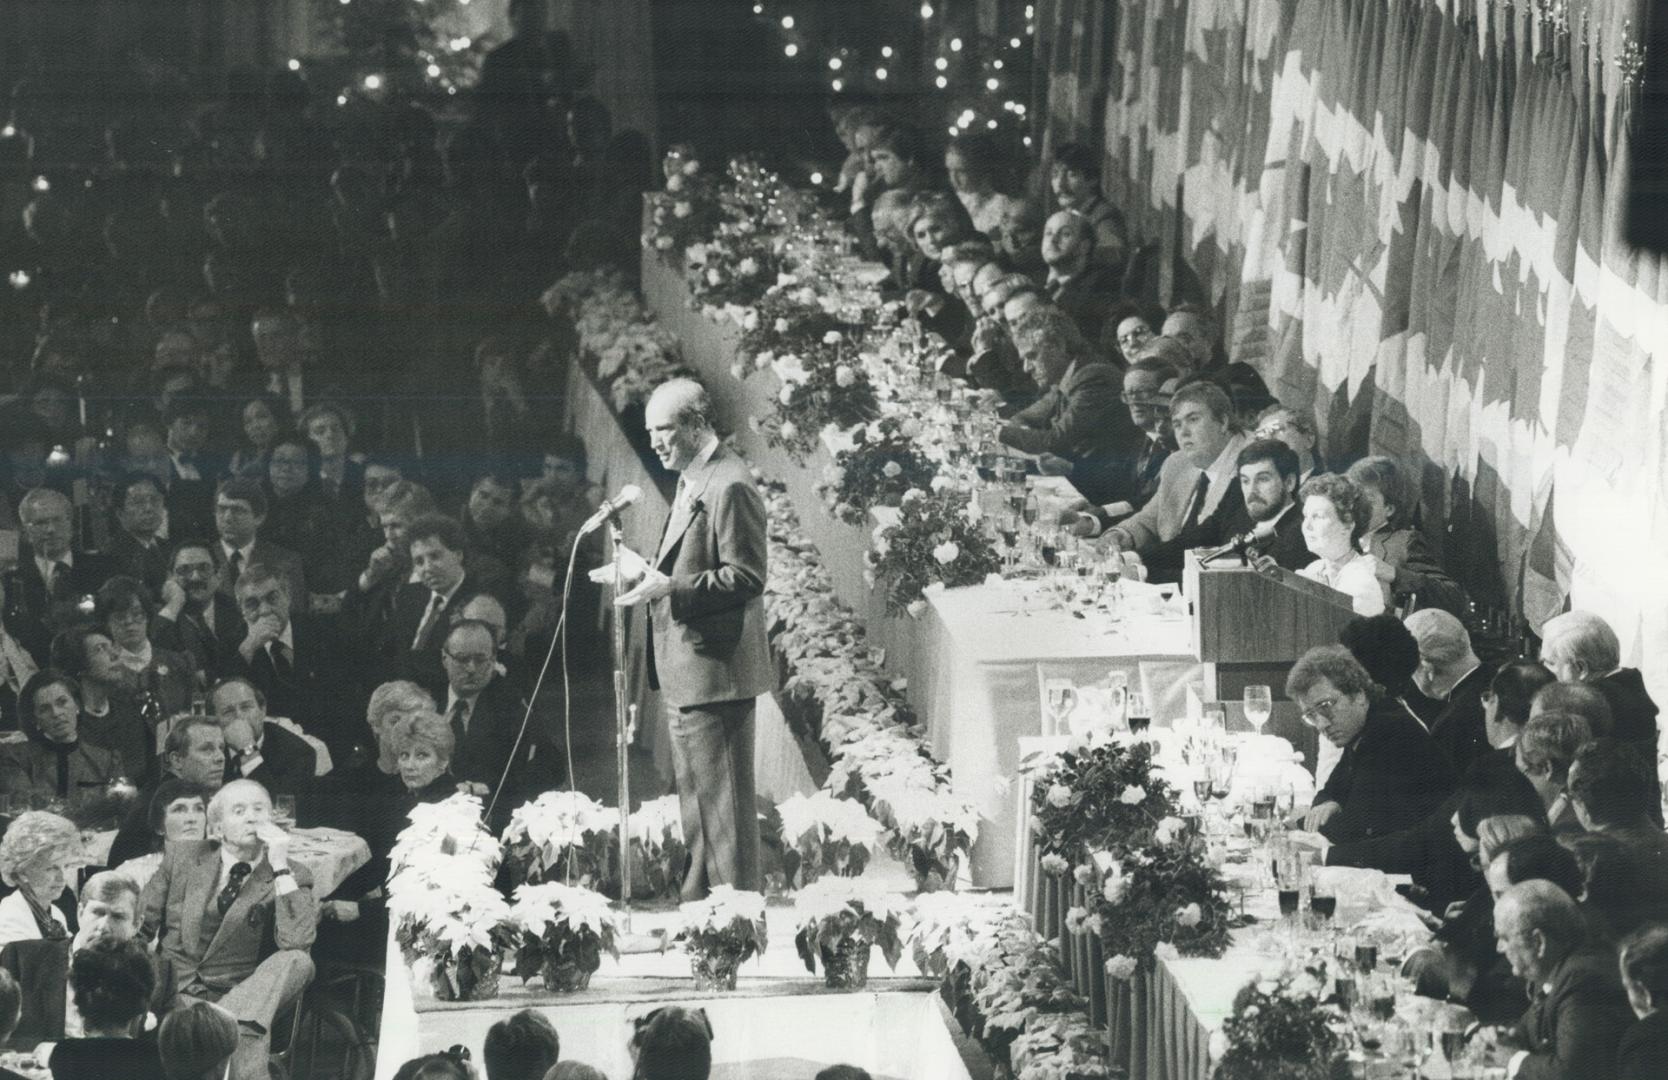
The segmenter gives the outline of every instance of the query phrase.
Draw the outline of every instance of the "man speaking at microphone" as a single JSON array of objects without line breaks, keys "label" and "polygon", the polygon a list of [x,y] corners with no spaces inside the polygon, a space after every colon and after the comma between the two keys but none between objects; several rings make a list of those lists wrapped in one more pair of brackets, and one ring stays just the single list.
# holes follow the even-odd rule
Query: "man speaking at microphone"
[{"label": "man speaking at microphone", "polygon": [[685,901],[704,898],[713,886],[727,884],[743,890],[760,890],[759,839],[754,789],[754,698],[776,690],[775,668],[767,644],[762,596],[766,580],[767,528],[765,507],[745,463],[721,445],[712,425],[710,400],[704,388],[690,379],[674,379],[657,388],[646,405],[646,423],[652,447],[664,466],[681,474],[665,531],[651,562],[622,553],[622,575],[635,586],[615,600],[621,606],[649,605],[648,678],[667,703],[674,763],[685,840],[692,860],[681,890]]}]

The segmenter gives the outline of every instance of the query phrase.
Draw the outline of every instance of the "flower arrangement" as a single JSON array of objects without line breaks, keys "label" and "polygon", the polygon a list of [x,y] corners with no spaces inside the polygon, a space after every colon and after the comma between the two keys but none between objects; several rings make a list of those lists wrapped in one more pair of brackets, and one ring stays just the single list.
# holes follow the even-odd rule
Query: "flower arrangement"
[{"label": "flower arrangement", "polygon": [[684,272],[694,306],[720,310],[730,306],[750,307],[776,280],[782,266],[770,238],[760,233],[747,221],[721,221],[708,240],[684,248]]},{"label": "flower arrangement", "polygon": [[1032,797],[1033,826],[1042,852],[1057,855],[1070,862],[1083,851],[1109,848],[1114,837],[1125,843],[1153,832],[1159,822],[1175,815],[1178,793],[1155,771],[1152,748],[1145,742],[1112,740],[1065,751],[1050,766],[1038,770]]},{"label": "flower arrangement", "polygon": [[704,171],[692,147],[680,144],[669,149],[663,163],[665,189],[646,195],[650,222],[643,235],[643,247],[662,253],[679,254],[695,243],[710,236],[722,218],[722,208],[718,195],[718,184]]},{"label": "flower arrangement", "polygon": [[610,399],[617,411],[645,401],[651,390],[679,370],[681,354],[677,339],[654,319],[621,274],[611,272],[578,272],[567,275],[547,290],[541,302],[553,316],[564,313],[573,320],[580,353],[594,364],[598,380],[608,386]]},{"label": "flower arrangement", "polygon": [[965,862],[978,835],[978,810],[951,789],[944,768],[934,763],[931,768],[867,779],[866,784],[876,815],[889,826],[888,847],[891,853],[909,868],[920,892],[954,889],[959,867]]},{"label": "flower arrangement", "polygon": [[932,492],[912,487],[900,499],[898,523],[876,529],[875,549],[867,554],[876,581],[886,589],[889,612],[917,616],[925,609],[925,591],[932,586],[953,587],[979,584],[1000,567],[1000,559],[990,541],[970,516],[968,494],[950,489]]},{"label": "flower arrangement", "polygon": [[1159,957],[1175,955],[1219,957],[1227,950],[1233,918],[1222,876],[1209,862],[1201,842],[1183,829],[1167,843],[1157,838],[1146,848],[1132,850],[1121,860],[1113,859],[1091,894],[1091,905],[1081,917],[1080,928],[1099,934],[1108,957],[1108,975],[1130,979],[1136,970],[1151,970]]},{"label": "flower arrangement", "polygon": [[515,952],[515,973],[525,980],[536,974],[541,976],[548,990],[565,992],[587,988],[592,975],[599,968],[603,951],[618,958],[616,921],[605,897],[593,890],[553,883],[525,884],[518,888],[508,915],[521,936]]},{"label": "flower arrangement", "polygon": [[639,895],[662,897],[676,895],[681,885],[681,876],[687,852],[683,837],[679,798],[675,793],[641,803],[630,816],[629,826],[633,863],[633,891]]},{"label": "flower arrangement", "polygon": [[578,792],[548,791],[514,811],[502,837],[511,864],[512,876],[524,882],[562,881],[595,887],[601,883],[609,867],[611,836],[610,829],[616,818],[604,807]]},{"label": "flower arrangement", "polygon": [[980,945],[967,961],[967,979],[957,981],[957,1013],[970,1018],[969,1029],[996,1059],[1007,1059],[1013,1075],[1039,1078],[1058,1076],[1105,1076],[1104,1037],[1087,1039],[1080,1037],[1092,1031],[1084,1002],[1063,975],[1055,947],[1037,938],[1026,919],[1017,913],[1007,911],[980,935]]},{"label": "flower arrangement", "polygon": [[1213,1056],[1217,1058],[1215,1080],[1262,1080],[1270,1076],[1293,1080],[1339,1080],[1350,1075],[1341,1029],[1345,1018],[1321,1002],[1321,987],[1311,976],[1286,974],[1274,979],[1256,979],[1241,989],[1221,1032],[1222,1040],[1213,1039]]},{"label": "flower arrangement", "polygon": [[842,431],[876,418],[879,405],[867,372],[852,362],[854,349],[841,330],[830,330],[820,339],[783,354],[762,353],[758,355],[776,368],[782,382],[772,413],[758,420],[759,429],[770,444],[781,448],[797,461],[805,460],[823,429],[831,425]]},{"label": "flower arrangement", "polygon": [[727,885],[713,887],[706,900],[683,903],[680,908],[683,919],[682,934],[698,990],[734,990],[740,964],[765,951],[768,941],[763,894],[739,890]]},{"label": "flower arrangement", "polygon": [[864,524],[870,508],[877,505],[896,505],[909,490],[930,488],[938,467],[919,450],[916,438],[907,433],[908,422],[887,416],[854,432],[856,443],[851,449],[840,451],[818,491],[832,515],[850,524]]},{"label": "flower arrangement", "polygon": [[860,989],[867,984],[869,958],[875,945],[894,970],[902,953],[902,930],[905,911],[900,897],[884,892],[865,879],[829,877],[813,883],[799,893],[797,912],[799,923],[794,943],[808,970],[814,973],[819,959],[823,966],[826,986],[837,989]]},{"label": "flower arrangement", "polygon": [[994,915],[992,905],[979,899],[950,892],[921,894],[914,902],[912,924],[907,939],[916,966],[922,973],[943,979],[949,978],[952,971],[978,953],[982,936]]},{"label": "flower arrangement", "polygon": [[879,842],[882,825],[867,814],[860,803],[834,797],[825,790],[809,796],[795,794],[778,805],[782,839],[789,854],[789,882],[794,888],[807,886],[826,875],[854,877],[862,874]]},{"label": "flower arrangement", "polygon": [[443,880],[432,876],[425,879],[423,888],[407,887],[390,895],[389,910],[395,924],[395,939],[406,962],[419,972],[424,971],[436,997],[442,1001],[484,1000],[496,997],[500,988],[499,974],[505,955],[517,944],[517,930],[503,897],[486,879]]}]

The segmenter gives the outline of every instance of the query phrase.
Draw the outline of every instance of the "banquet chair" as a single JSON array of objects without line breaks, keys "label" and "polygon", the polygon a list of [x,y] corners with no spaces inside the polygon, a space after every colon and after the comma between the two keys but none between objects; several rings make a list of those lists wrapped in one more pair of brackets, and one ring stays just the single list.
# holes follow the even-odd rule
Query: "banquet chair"
[{"label": "banquet chair", "polygon": [[20,987],[29,988],[22,998],[19,1021],[4,1049],[33,1050],[39,1043],[60,1041],[65,1035],[66,995],[70,939],[58,940],[26,940],[9,943],[0,949],[0,968],[12,975]]}]

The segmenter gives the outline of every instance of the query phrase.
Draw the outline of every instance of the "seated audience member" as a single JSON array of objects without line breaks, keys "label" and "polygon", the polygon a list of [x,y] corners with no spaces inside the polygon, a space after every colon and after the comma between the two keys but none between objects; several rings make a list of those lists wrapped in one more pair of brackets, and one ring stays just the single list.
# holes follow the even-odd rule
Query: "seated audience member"
[{"label": "seated audience member", "polygon": [[1262,567],[1275,566],[1296,572],[1312,560],[1302,535],[1302,515],[1296,504],[1296,458],[1285,445],[1275,440],[1258,439],[1248,443],[1235,460],[1238,470],[1238,495],[1231,489],[1208,518],[1201,522],[1196,532],[1180,534],[1172,543],[1184,548],[1207,547],[1214,549],[1230,547],[1224,554],[1243,555],[1249,565]]},{"label": "seated audience member", "polygon": [[1497,670],[1482,698],[1485,735],[1491,748],[1473,763],[1473,771],[1515,768],[1515,746],[1531,714],[1531,704],[1543,687],[1554,684],[1553,676],[1541,664],[1531,661],[1513,661]]},{"label": "seated audience member", "polygon": [[1256,420],[1254,431],[1256,437],[1277,439],[1292,449],[1298,457],[1300,470],[1300,486],[1314,476],[1328,472],[1318,450],[1318,434],[1311,419],[1305,414],[1277,403],[1261,411]]},{"label": "seated audience member", "polygon": [[167,1080],[224,1080],[240,1041],[238,1021],[225,1009],[208,1001],[199,1001],[176,1009],[166,1015],[159,1026],[157,1042]]},{"label": "seated audience member", "polygon": [[[1573,611],[1549,619],[1542,627],[1542,661],[1563,682],[1589,683],[1604,693],[1612,709],[1614,736],[1636,747],[1646,760],[1655,763],[1658,752],[1658,708],[1649,695],[1639,669],[1621,666],[1619,641],[1613,629],[1602,618],[1589,612]],[[1658,781],[1651,807],[1651,818],[1658,826],[1663,824],[1660,785]]]},{"label": "seated audience member", "polygon": [[156,1038],[143,1032],[157,976],[142,946],[134,941],[104,938],[76,950],[70,958],[69,982],[74,1005],[81,1020],[83,1035],[62,1040],[52,1050],[48,1062],[54,1080],[106,1080],[111,1077],[139,1080],[162,1080],[164,1075]]},{"label": "seated audience member", "polygon": [[[5,1044],[11,1037],[17,1026],[21,1016],[22,998],[22,990],[15,978],[7,971],[0,969],[0,1045]],[[25,1080],[21,1075],[0,1065],[0,1080]]]},{"label": "seated audience member", "polygon": [[[606,1075],[589,1065],[575,1061],[565,1061],[553,1066],[545,1075],[544,1080],[607,1080]],[[2,1074],[0,1080],[5,1080]]]},{"label": "seated audience member", "polygon": [[381,653],[389,677],[408,678],[434,691],[445,683],[440,661],[441,638],[453,615],[480,590],[465,567],[465,535],[456,520],[432,514],[412,522],[405,531],[415,579],[400,586],[382,636]]},{"label": "seated audience member", "polygon": [[243,437],[227,463],[228,475],[261,481],[267,478],[271,453],[284,433],[293,427],[292,410],[283,398],[270,392],[258,392],[246,397],[238,407],[239,430]]},{"label": "seated audience member", "polygon": [[382,544],[372,550],[345,602],[343,616],[345,625],[353,637],[365,642],[375,642],[380,638],[392,613],[395,599],[400,588],[415,578],[411,568],[407,530],[412,522],[436,512],[436,502],[427,488],[408,480],[400,480],[385,488],[377,504],[379,525],[383,538]]},{"label": "seated audience member", "polygon": [[508,476],[493,472],[479,476],[474,482],[460,522],[464,528],[466,551],[478,563],[490,559],[504,576],[518,564],[532,538],[532,533],[517,505],[515,481]]},{"label": "seated audience member", "polygon": [[299,554],[260,538],[260,530],[268,517],[269,505],[264,489],[254,481],[234,479],[222,483],[214,501],[215,528],[219,539],[213,551],[220,570],[218,587],[221,593],[235,600],[235,589],[245,570],[252,565],[263,565],[284,578],[288,584],[288,592],[300,610],[305,610],[308,595],[304,567]]},{"label": "seated audience member", "polygon": [[1059,209],[1074,211],[1084,217],[1093,228],[1095,261],[1121,271],[1127,258],[1126,228],[1121,214],[1101,193],[1101,157],[1092,147],[1081,143],[1064,143],[1055,148],[1049,176],[1050,190]]},{"label": "seated audience member", "polygon": [[[111,848],[108,865],[114,868],[122,866],[130,859],[160,851],[162,847],[157,808],[159,798],[170,780],[183,781],[209,794],[218,790],[224,780],[226,755],[223,732],[215,719],[187,715],[173,718],[164,741],[161,765],[163,779],[154,789],[142,789],[133,807],[124,819]],[[171,794],[170,799],[183,797]]]},{"label": "seated audience member", "polygon": [[677,1006],[664,1006],[636,1019],[631,1048],[636,1062],[632,1080],[706,1080],[710,1076],[712,1029],[703,1010],[692,1010]]},{"label": "seated audience member", "polygon": [[872,212],[875,258],[888,268],[890,276],[881,286],[882,296],[893,298],[907,293],[919,256],[909,233],[909,223],[914,211],[914,197],[912,191],[883,191],[875,201]]},{"label": "seated audience member", "polygon": [[1043,289],[1047,297],[1076,323],[1084,338],[1103,358],[1112,352],[1112,329],[1107,326],[1108,316],[1117,297],[1118,285],[1117,270],[1109,264],[1094,262],[1095,230],[1088,218],[1074,210],[1060,210],[1048,219],[1044,228],[1041,251],[1048,270]]},{"label": "seated audience member", "polygon": [[1558,834],[1581,832],[1582,828],[1566,792],[1568,772],[1579,748],[1591,739],[1591,729],[1583,717],[1562,713],[1545,713],[1532,716],[1524,726],[1513,748],[1516,767],[1533,785],[1546,807],[1546,817],[1553,832]]},{"label": "seated audience member", "polygon": [[1494,667],[1482,663],[1473,651],[1469,633],[1456,617],[1443,610],[1432,608],[1411,613],[1405,622],[1419,644],[1421,666],[1415,678],[1421,691],[1431,700],[1444,703],[1429,723],[1430,730],[1461,775],[1489,748],[1484,724],[1482,699],[1493,679]]},{"label": "seated audience member", "polygon": [[1552,681],[1535,692],[1529,712],[1531,718],[1550,713],[1563,713],[1580,717],[1587,722],[1593,738],[1612,737],[1615,724],[1608,697],[1592,684]]},{"label": "seated audience member", "polygon": [[1040,308],[1021,317],[1011,334],[1028,373],[1046,392],[1037,402],[1015,414],[999,431],[1002,443],[1042,458],[1043,469],[1067,475],[1087,500],[1098,502],[1109,498],[1115,465],[1134,448],[1125,410],[1120,404],[1121,381],[1117,371],[1097,358],[1069,318],[1054,308]]},{"label": "seated audience member", "polygon": [[556,1065],[560,1057],[560,1041],[555,1027],[543,1013],[530,1009],[524,1009],[490,1026],[483,1042],[482,1057],[487,1080],[543,1080],[547,1072]]},{"label": "seated audience member", "polygon": [[66,890],[66,868],[74,866],[82,856],[79,832],[73,822],[48,811],[27,811],[16,816],[0,839],[0,881],[12,890],[0,902],[0,946],[23,940],[67,940],[72,923],[68,915],[74,900]]},{"label": "seated audience member", "polygon": [[94,619],[108,634],[118,651],[118,659],[133,678],[132,690],[142,698],[148,694],[154,701],[154,710],[161,716],[169,716],[189,709],[197,674],[191,659],[184,655],[153,645],[149,630],[157,613],[145,586],[133,577],[119,575],[108,580],[95,596]]},{"label": "seated audience member", "polygon": [[1144,313],[1144,306],[1134,301],[1122,301],[1114,306],[1109,322],[1112,328],[1112,339],[1116,349],[1115,362],[1126,368],[1132,363],[1144,345],[1156,335],[1155,322]]},{"label": "seated audience member", "polygon": [[246,631],[235,652],[242,665],[239,675],[260,692],[270,714],[292,720],[328,746],[333,760],[346,760],[365,740],[352,673],[344,663],[347,651],[328,617],[292,613],[293,601],[286,578],[266,564],[252,563],[244,571],[234,592]]},{"label": "seated audience member", "polygon": [[[1178,451],[1169,455],[1161,467],[1158,486],[1150,502],[1107,533],[1109,547],[1135,552],[1144,558],[1209,516],[1238,483],[1237,460],[1249,440],[1238,428],[1227,394],[1212,383],[1193,383],[1175,392],[1170,399],[1170,420]],[[1181,568],[1178,561],[1167,565],[1149,566],[1149,579],[1157,581],[1177,581]]]},{"label": "seated audience member", "polygon": [[264,540],[299,556],[308,586],[316,594],[334,594],[345,590],[351,574],[346,564],[346,532],[343,508],[324,495],[318,475],[318,448],[299,434],[278,439],[269,458],[266,481],[269,508],[260,532]]},{"label": "seated audience member", "polygon": [[1302,576],[1348,595],[1357,614],[1372,616],[1386,611],[1385,593],[1376,575],[1376,559],[1359,551],[1359,541],[1367,522],[1367,506],[1358,489],[1345,478],[1328,474],[1311,479],[1301,490],[1304,542],[1317,559],[1297,572]]},{"label": "seated audience member", "polygon": [[1612,835],[1642,853],[1657,857],[1668,855],[1668,835],[1650,819],[1650,801],[1655,793],[1649,764],[1630,746],[1614,738],[1598,738],[1578,748],[1570,766],[1567,779],[1567,792],[1577,819],[1586,830]]},{"label": "seated audience member", "polygon": [[1623,985],[1637,1021],[1624,1033],[1617,1054],[1615,1080],[1657,1080],[1668,1063],[1668,925],[1652,924],[1640,928],[1621,943],[1618,957]]},{"label": "seated audience member", "polygon": [[193,388],[172,398],[162,410],[169,475],[166,499],[170,531],[181,536],[205,535],[212,530],[215,518],[214,495],[218,463],[205,453],[209,441],[211,408],[209,401]]},{"label": "seated audience member", "polygon": [[326,400],[313,403],[299,415],[296,426],[297,432],[306,436],[317,447],[320,457],[320,480],[324,494],[331,499],[343,500],[350,504],[361,497],[363,470],[362,457],[351,451],[351,442],[355,434],[355,420],[346,408],[335,402]]},{"label": "seated audience member", "polygon": [[1344,753],[1301,821],[1305,829],[1319,832],[1335,845],[1387,835],[1414,825],[1446,799],[1456,783],[1450,766],[1415,716],[1402,705],[1381,695],[1363,667],[1340,645],[1313,648],[1296,663],[1287,679],[1286,694],[1302,709],[1302,717]]},{"label": "seated audience member", "polygon": [[945,153],[945,170],[952,189],[967,211],[975,229],[994,241],[999,237],[1002,222],[1012,198],[999,190],[1004,167],[1003,156],[994,137],[986,132],[968,131],[952,139]]},{"label": "seated audience member", "polygon": [[239,665],[235,651],[246,633],[234,597],[219,589],[220,572],[210,543],[187,539],[176,544],[170,557],[170,575],[163,585],[160,605],[151,623],[150,639],[156,647],[187,658],[198,683],[232,674]]},{"label": "seated audience member", "polygon": [[1530,881],[1511,886],[1495,904],[1495,931],[1501,953],[1508,959],[1514,973],[1530,986],[1531,1003],[1512,1030],[1511,1038],[1520,1048],[1512,1057],[1509,1074],[1527,1080],[1613,1078],[1618,1045],[1633,1018],[1612,951],[1590,945],[1582,915],[1570,895],[1547,881]]},{"label": "seated audience member", "polygon": [[1371,510],[1363,547],[1378,560],[1377,574],[1398,606],[1405,604],[1412,609],[1438,608],[1459,616],[1466,613],[1468,605],[1466,593],[1440,566],[1413,520],[1418,504],[1417,492],[1401,466],[1392,457],[1372,456],[1354,463],[1345,474],[1365,495]]},{"label": "seated audience member", "polygon": [[[23,687],[38,670],[38,663],[11,634],[4,624],[0,621],[0,730],[16,730],[18,726],[16,719],[17,699]],[[5,586],[0,582],[0,612],[7,610]]]},{"label": "seated audience member", "polygon": [[[377,753],[346,764],[321,778],[308,797],[297,802],[301,823],[307,825],[323,825],[360,833],[358,800],[366,793],[378,790],[395,790],[390,782],[398,773],[397,754],[391,729],[402,720],[418,713],[438,712],[434,698],[429,692],[409,681],[395,680],[380,685],[372,691],[367,705],[366,722],[374,737]],[[371,887],[380,886],[387,874],[375,874]],[[377,843],[371,843],[373,863],[377,855]]]},{"label": "seated audience member", "polygon": [[1354,616],[1340,632],[1339,642],[1362,664],[1373,680],[1392,698],[1399,701],[1429,726],[1427,711],[1432,706],[1413,680],[1421,662],[1417,641],[1400,619],[1388,612],[1372,616]]},{"label": "seated audience member", "polygon": [[1582,870],[1582,888],[1576,896],[1594,940],[1611,946],[1643,924],[1668,920],[1668,868],[1662,855],[1632,844],[1613,834],[1604,832],[1582,832],[1561,837]]},{"label": "seated audience member", "polygon": [[[272,823],[272,803],[266,791],[254,781],[236,780],[219,790],[209,804],[209,824],[221,839],[171,847],[143,893],[142,934],[158,939],[158,1006],[168,1012],[197,1000],[217,1002],[236,1017],[242,1029],[230,1076],[236,1080],[255,1080],[267,1075],[268,1039],[275,1014],[304,990],[314,971],[309,951],[315,938],[318,910],[306,868],[289,864],[289,835]],[[204,896],[215,898],[202,907]]]},{"label": "seated audience member", "polygon": [[90,817],[108,804],[110,785],[124,773],[117,754],[80,738],[81,693],[76,681],[53,668],[45,668],[32,676],[18,697],[18,716],[24,740],[0,744],[0,792],[17,798],[57,802],[69,808],[70,813]]},{"label": "seated audience member", "polygon": [[1146,355],[1144,351],[1139,353],[1124,375],[1122,400],[1128,410],[1131,423],[1141,434],[1139,446],[1119,476],[1116,494],[1122,496],[1118,501],[1103,505],[1105,517],[1115,523],[1146,506],[1157,491],[1164,462],[1174,451],[1170,420],[1170,393],[1164,386],[1176,378],[1175,369],[1160,358]]},{"label": "seated audience member", "polygon": [[406,1062],[395,1072],[393,1080],[479,1080],[477,1073],[470,1065],[468,1049],[460,1045],[456,1045],[447,1051],[425,1055]]},{"label": "seated audience member", "polygon": [[124,844],[121,854],[127,857],[130,850],[139,852],[118,861],[113,847],[110,859],[112,870],[141,890],[160,865],[163,851],[167,844],[183,841],[200,841],[206,838],[207,815],[206,808],[212,790],[185,780],[171,778],[161,781],[143,806],[145,823],[149,830],[150,844],[149,851],[139,847],[139,838],[131,838]]},{"label": "seated audience member", "polygon": [[100,871],[89,878],[82,887],[78,908],[78,926],[71,948],[77,951],[101,941],[126,942],[137,937],[139,923],[140,889],[129,877],[110,871]]},{"label": "seated audience member", "polygon": [[111,490],[110,502],[115,519],[115,528],[111,529],[108,554],[117,562],[116,572],[139,580],[152,595],[158,595],[168,574],[168,542],[160,533],[166,521],[163,483],[148,473],[133,472],[124,475]]},{"label": "seated audience member", "polygon": [[67,628],[54,637],[50,651],[52,666],[74,680],[80,691],[80,710],[77,735],[81,741],[114,754],[119,773],[139,785],[153,780],[155,753],[155,731],[150,725],[160,718],[154,708],[148,723],[141,700],[132,688],[132,677],[120,661],[119,651],[106,633],[89,622]]},{"label": "seated audience member", "polygon": [[6,621],[8,630],[39,664],[45,663],[52,636],[82,619],[78,605],[118,571],[117,563],[110,557],[74,548],[74,508],[69,498],[56,490],[39,486],[23,496],[18,508],[27,555],[2,576],[8,603]]},{"label": "seated audience member", "polygon": [[311,787],[317,774],[318,755],[308,741],[268,718],[266,698],[246,677],[232,677],[217,684],[210,696],[210,707],[223,732],[227,754],[227,779],[246,778],[259,782],[272,794],[301,795]]},{"label": "seated audience member", "polygon": [[1181,304],[1165,318],[1160,336],[1178,341],[1186,348],[1192,359],[1190,375],[1209,379],[1222,387],[1232,400],[1236,417],[1242,424],[1254,417],[1274,400],[1260,374],[1250,365],[1243,362],[1216,363],[1217,329],[1211,316],[1198,305]]},{"label": "seated audience member", "polygon": [[1041,256],[1040,243],[1047,212],[1041,200],[1028,194],[1015,197],[1004,214],[997,244],[999,252],[1014,270],[1025,275],[1039,284],[1046,275],[1047,268]]},{"label": "seated audience member", "polygon": [[478,794],[489,795],[502,781],[507,788],[498,805],[501,814],[559,783],[566,773],[560,755],[545,735],[543,715],[536,711],[523,734],[528,704],[512,682],[496,670],[496,651],[491,627],[476,621],[461,621],[445,633],[442,660],[447,676],[444,715],[456,741],[451,770]]}]

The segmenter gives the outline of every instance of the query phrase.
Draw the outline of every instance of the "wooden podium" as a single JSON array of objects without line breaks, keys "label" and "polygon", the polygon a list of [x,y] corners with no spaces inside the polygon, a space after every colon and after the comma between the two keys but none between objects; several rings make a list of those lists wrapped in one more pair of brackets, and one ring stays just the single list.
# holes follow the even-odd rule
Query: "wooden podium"
[{"label": "wooden podium", "polygon": [[1240,700],[1246,685],[1263,684],[1271,686],[1274,698],[1283,698],[1286,675],[1297,659],[1314,646],[1336,644],[1340,630],[1355,615],[1348,595],[1283,569],[1268,574],[1243,566],[1201,566],[1198,552],[1189,551],[1184,558],[1183,589],[1191,608],[1192,650],[1205,665],[1206,694],[1219,701]]}]

